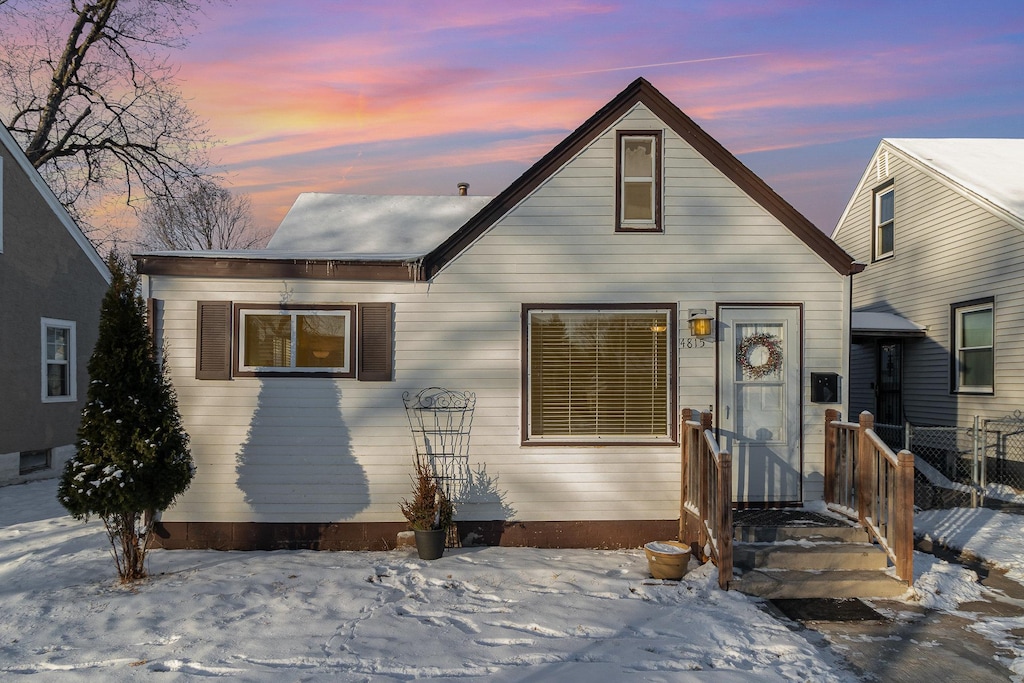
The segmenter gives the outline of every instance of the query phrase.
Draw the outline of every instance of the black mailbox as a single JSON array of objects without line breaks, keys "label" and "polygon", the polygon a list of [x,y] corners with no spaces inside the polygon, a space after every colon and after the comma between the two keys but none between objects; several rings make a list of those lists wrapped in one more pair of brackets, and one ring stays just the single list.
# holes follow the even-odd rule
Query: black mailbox
[{"label": "black mailbox", "polygon": [[836,373],[819,373],[811,372],[811,401],[815,403],[840,403],[839,388],[839,375]]}]

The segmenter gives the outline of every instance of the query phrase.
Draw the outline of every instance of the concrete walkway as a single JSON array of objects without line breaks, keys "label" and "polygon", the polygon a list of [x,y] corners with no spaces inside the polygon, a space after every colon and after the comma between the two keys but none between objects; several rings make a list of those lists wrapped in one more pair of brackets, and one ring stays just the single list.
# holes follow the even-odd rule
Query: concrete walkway
[{"label": "concrete walkway", "polygon": [[[946,613],[888,600],[864,601],[881,615],[881,619],[858,621],[834,621],[812,617],[793,622],[794,628],[820,634],[822,647],[829,647],[847,661],[850,669],[860,680],[888,682],[1002,682],[1022,680],[1007,667],[1016,654],[1008,647],[999,648],[984,636],[969,628],[971,624],[990,618],[1024,617],[1024,587],[996,570],[976,565],[968,565],[978,573],[981,583],[990,589],[991,598],[976,602],[960,604],[958,613]],[[1018,652],[1024,649],[1024,632],[1008,633]],[[956,561],[945,553],[935,551],[945,560]],[[769,603],[769,609],[786,618]],[[919,545],[919,550],[933,550]]]}]

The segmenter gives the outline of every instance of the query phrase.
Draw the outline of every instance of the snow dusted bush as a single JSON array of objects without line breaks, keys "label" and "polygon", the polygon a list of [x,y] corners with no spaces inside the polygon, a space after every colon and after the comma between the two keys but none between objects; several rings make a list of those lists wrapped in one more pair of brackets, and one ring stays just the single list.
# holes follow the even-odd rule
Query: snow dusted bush
[{"label": "snow dusted bush", "polygon": [[108,261],[113,279],[102,303],[98,339],[88,364],[90,383],[77,440],[77,454],[65,465],[58,491],[58,500],[76,519],[101,518],[105,524],[117,570],[122,582],[133,582],[146,576],[145,561],[148,542],[157,511],[165,509],[190,483],[195,470],[177,407],[177,398],[161,364],[156,360],[155,345],[147,327],[145,303],[138,294],[138,277],[124,258],[113,254]]}]

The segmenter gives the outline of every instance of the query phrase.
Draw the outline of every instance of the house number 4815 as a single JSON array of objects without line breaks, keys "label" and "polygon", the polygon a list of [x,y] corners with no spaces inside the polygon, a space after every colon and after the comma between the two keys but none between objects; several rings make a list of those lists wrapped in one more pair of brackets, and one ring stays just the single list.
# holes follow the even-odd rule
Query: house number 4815
[{"label": "house number 4815", "polygon": [[687,337],[682,340],[681,345],[683,348],[692,349],[704,348],[708,345],[705,339],[698,337]]}]

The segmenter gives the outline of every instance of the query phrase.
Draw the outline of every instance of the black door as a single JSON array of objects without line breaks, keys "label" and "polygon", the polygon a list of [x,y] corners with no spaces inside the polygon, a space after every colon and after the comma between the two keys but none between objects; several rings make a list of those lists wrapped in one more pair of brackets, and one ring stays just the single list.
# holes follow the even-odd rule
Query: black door
[{"label": "black door", "polygon": [[903,425],[902,394],[902,357],[903,345],[901,340],[880,340],[877,347],[877,372],[875,388],[876,402],[875,422],[880,424],[895,425]]}]

